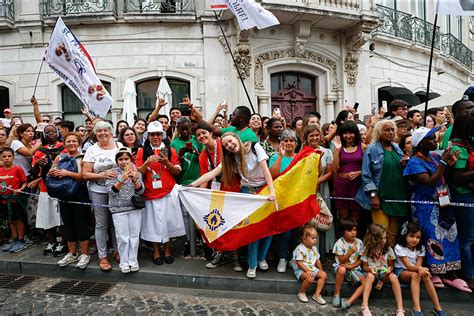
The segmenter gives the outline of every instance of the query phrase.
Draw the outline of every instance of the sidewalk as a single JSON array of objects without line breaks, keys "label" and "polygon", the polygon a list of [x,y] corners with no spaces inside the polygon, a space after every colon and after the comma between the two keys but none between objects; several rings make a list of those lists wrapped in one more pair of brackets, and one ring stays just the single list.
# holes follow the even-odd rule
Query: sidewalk
[{"label": "sidewalk", "polygon": [[[75,268],[74,264],[64,268],[60,268],[55,264],[61,257],[43,256],[42,252],[44,245],[40,244],[32,246],[20,253],[14,254],[0,252],[0,273],[7,273],[59,278],[82,279],[100,282],[125,282],[148,285],[167,286],[165,287],[245,292],[289,294],[296,294],[299,286],[290,267],[285,274],[276,273],[276,262],[269,262],[270,268],[267,272],[257,271],[257,278],[253,280],[247,279],[244,272],[234,272],[230,263],[214,269],[206,269],[204,259],[186,259],[176,256],[173,264],[169,265],[165,264],[160,266],[154,265],[151,259],[151,252],[145,249],[141,253],[139,258],[140,266],[140,271],[136,273],[126,274],[121,273],[116,263],[112,261],[113,271],[106,273],[100,271],[97,262],[97,255],[92,255],[92,261],[86,269],[82,270]],[[472,294],[464,293],[448,288],[438,289],[438,293],[442,302],[464,302],[469,303],[472,299]],[[326,261],[324,265],[329,278],[325,288],[324,296],[332,296],[334,288],[334,275],[331,261]],[[381,291],[373,290],[373,297],[381,299],[394,299],[390,286],[385,286]],[[353,287],[346,282],[342,289],[342,297],[350,295]],[[409,287],[404,287],[403,292],[404,297],[410,298]],[[422,299],[428,299],[426,292],[422,289]]]}]

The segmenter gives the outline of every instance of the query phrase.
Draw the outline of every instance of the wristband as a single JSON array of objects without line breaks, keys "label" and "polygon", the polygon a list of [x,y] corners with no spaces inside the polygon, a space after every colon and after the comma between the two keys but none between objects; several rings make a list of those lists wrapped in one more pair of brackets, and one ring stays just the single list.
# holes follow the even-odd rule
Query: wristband
[{"label": "wristband", "polygon": [[120,182],[122,184],[126,181],[121,178],[118,178],[118,182]]},{"label": "wristband", "polygon": [[448,166],[448,165],[444,160],[440,160],[440,164],[441,163],[446,166]]}]

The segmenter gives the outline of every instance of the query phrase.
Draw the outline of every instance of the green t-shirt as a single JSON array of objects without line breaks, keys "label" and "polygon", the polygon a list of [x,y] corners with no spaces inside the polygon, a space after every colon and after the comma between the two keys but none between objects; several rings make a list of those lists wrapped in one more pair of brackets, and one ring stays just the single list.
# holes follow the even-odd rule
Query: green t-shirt
[{"label": "green t-shirt", "polygon": [[443,136],[442,142],[439,146],[439,149],[442,150],[446,149],[448,147],[448,143],[451,136],[453,125],[450,125],[446,130]]},{"label": "green t-shirt", "polygon": [[232,132],[236,134],[240,139],[243,143],[248,142],[257,142],[260,140],[259,139],[255,133],[249,128],[245,128],[242,130],[237,130],[235,126],[230,126],[226,128],[222,128],[222,134],[226,133],[227,132]]},{"label": "green t-shirt", "polygon": [[[458,169],[465,169],[467,165],[469,157],[469,153],[467,148],[461,146],[453,145],[452,148],[452,152],[456,151],[457,150],[460,154],[458,159],[454,165],[453,168]],[[454,192],[452,193],[461,194],[471,194],[471,190],[467,187],[462,185],[457,185],[451,184],[451,188]]]},{"label": "green t-shirt", "polygon": [[[181,169],[182,170],[177,180],[178,184],[186,185],[191,183],[200,177],[200,171],[198,155],[186,152],[180,161]],[[180,149],[186,146],[186,142],[191,142],[194,148],[199,152],[203,151],[204,146],[197,141],[196,136],[192,135],[190,140],[182,140],[177,138],[171,142],[171,147],[175,149],[178,155]]]}]

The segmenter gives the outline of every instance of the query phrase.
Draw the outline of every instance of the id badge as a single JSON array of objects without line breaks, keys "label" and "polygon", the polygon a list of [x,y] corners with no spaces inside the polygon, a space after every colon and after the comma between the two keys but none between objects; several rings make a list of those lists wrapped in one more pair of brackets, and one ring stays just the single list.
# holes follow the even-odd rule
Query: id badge
[{"label": "id badge", "polygon": [[442,186],[437,189],[437,192],[440,205],[440,207],[444,207],[449,205],[450,203],[449,191],[447,187],[446,186]]},{"label": "id badge", "polygon": [[153,182],[152,180],[152,185],[153,189],[157,190],[158,189],[162,189],[162,181],[160,180],[154,180]]},{"label": "id badge", "polygon": [[220,191],[221,185],[221,183],[217,181],[212,181],[211,186],[211,190],[216,190]]}]

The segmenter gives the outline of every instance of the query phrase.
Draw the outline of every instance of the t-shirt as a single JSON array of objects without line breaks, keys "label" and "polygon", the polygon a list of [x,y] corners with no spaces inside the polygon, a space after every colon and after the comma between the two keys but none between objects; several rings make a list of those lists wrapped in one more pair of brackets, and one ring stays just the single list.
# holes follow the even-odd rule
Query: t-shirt
[{"label": "t-shirt", "polygon": [[416,249],[413,251],[409,249],[398,244],[394,248],[396,256],[396,260],[394,265],[396,268],[400,268],[407,269],[407,268],[400,258],[402,257],[406,257],[408,261],[411,265],[416,266],[417,261],[418,257],[424,257],[425,255],[425,248],[426,247],[422,246],[421,251]]},{"label": "t-shirt", "polygon": [[[83,162],[89,162],[93,163],[93,173],[99,173],[108,170],[110,170],[116,166],[115,160],[115,156],[119,148],[123,145],[119,143],[115,143],[115,148],[105,150],[99,147],[98,142],[87,149],[86,153],[83,159]],[[95,181],[89,181],[89,190],[93,192],[102,193],[107,193],[106,183],[106,179],[102,179]]]},{"label": "t-shirt", "polygon": [[306,247],[303,243],[300,243],[295,249],[293,252],[293,263],[291,264],[294,269],[298,269],[300,268],[296,265],[296,261],[302,261],[302,262],[306,268],[307,268],[311,271],[315,271],[319,268],[316,267],[316,262],[320,259],[320,255],[318,251],[316,246],[314,246],[310,249]]},{"label": "t-shirt", "polygon": [[32,166],[32,156],[26,156],[21,154],[17,152],[19,148],[26,147],[21,141],[17,140],[13,140],[10,146],[13,151],[15,152],[14,159],[14,165],[18,166],[22,168],[26,176],[29,176],[29,172]]},{"label": "t-shirt", "polygon": [[361,258],[362,261],[368,263],[369,268],[371,268],[379,270],[387,270],[389,267],[389,261],[391,260],[395,260],[396,258],[393,249],[389,247],[386,253],[379,257],[368,258],[365,253],[365,251],[363,251]]},{"label": "t-shirt", "polygon": [[[207,149],[205,149],[200,153],[199,158],[200,174],[203,175],[217,167],[221,163],[222,151],[222,147],[220,139],[216,139],[216,155],[213,151],[208,153]],[[238,182],[233,185],[228,186],[221,182],[221,191],[240,192],[240,183]],[[209,182],[208,189],[211,185]],[[220,177],[218,180],[220,183]]]},{"label": "t-shirt", "polygon": [[262,147],[259,143],[255,143],[254,150],[255,148],[255,153],[251,148],[247,155],[246,164],[247,172],[247,176],[245,179],[241,174],[241,185],[248,187],[258,187],[262,186],[266,184],[265,176],[259,164],[261,161],[268,160],[268,156]]},{"label": "t-shirt", "polygon": [[[4,167],[0,167],[0,196],[5,196],[13,194],[13,190],[7,189],[7,187],[14,190],[20,188],[21,184],[27,181],[26,175],[21,167],[13,165],[11,169],[5,169]],[[2,199],[1,203],[5,205],[6,201]]]},{"label": "t-shirt", "polygon": [[[143,176],[143,180],[145,188],[144,196],[146,200],[150,200],[162,198],[171,192],[176,183],[176,181],[174,177],[169,170],[162,164],[158,162],[154,162],[148,166],[147,171]],[[144,148],[139,148],[137,153],[136,164],[139,168],[143,165],[144,161],[143,156],[144,152]],[[174,148],[170,148],[171,152],[170,163],[173,165],[180,166],[178,156]],[[162,188],[153,189],[153,180],[161,180]],[[155,155],[159,155],[161,153],[161,149],[165,147],[165,145],[163,142],[160,147],[155,151]]]},{"label": "t-shirt", "polygon": [[355,243],[357,250],[357,251],[350,256],[348,261],[347,262],[347,263],[352,264],[356,262],[361,255],[361,254],[363,250],[363,243],[360,239],[356,238],[353,244],[346,241],[343,237],[342,237],[338,239],[334,245],[333,252],[336,256],[335,255],[335,260],[337,264],[341,264],[340,263],[338,256],[343,256],[348,253],[351,248]]},{"label": "t-shirt", "polygon": [[[291,163],[294,158],[295,157],[291,157],[283,156],[282,159],[280,168],[279,172],[282,173]],[[275,154],[271,156],[269,162],[269,167],[271,168],[275,163],[278,158],[279,154]]]},{"label": "t-shirt", "polygon": [[443,136],[442,143],[440,144],[438,149],[443,150],[447,148],[448,147],[448,143],[450,139],[452,131],[453,125],[450,125],[446,130]]},{"label": "t-shirt", "polygon": [[[469,152],[467,148],[462,146],[454,145],[452,147],[452,152],[456,151],[456,149],[459,153],[459,156],[456,162],[452,167],[456,169],[460,169],[464,170],[467,166],[467,165],[469,158]],[[467,187],[468,186],[451,184],[451,189],[455,192],[453,193],[462,194],[472,194],[472,191]]]},{"label": "t-shirt", "polygon": [[233,126],[230,126],[226,128],[222,128],[222,134],[223,134],[227,132],[232,132],[236,134],[240,139],[243,143],[248,142],[259,142],[259,138],[257,136],[251,129],[247,127],[241,130],[237,130],[237,128]]},{"label": "t-shirt", "polygon": [[[180,162],[182,170],[177,180],[178,184],[186,185],[191,183],[196,180],[200,177],[200,172],[199,161],[198,156],[190,152],[186,152]],[[193,147],[199,152],[202,152],[203,148],[203,145],[197,141],[196,137],[192,134],[191,139],[187,140],[182,140],[177,138],[171,142],[171,147],[175,149],[178,154],[181,148],[186,147],[186,143],[191,142]]]}]

